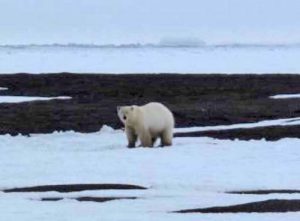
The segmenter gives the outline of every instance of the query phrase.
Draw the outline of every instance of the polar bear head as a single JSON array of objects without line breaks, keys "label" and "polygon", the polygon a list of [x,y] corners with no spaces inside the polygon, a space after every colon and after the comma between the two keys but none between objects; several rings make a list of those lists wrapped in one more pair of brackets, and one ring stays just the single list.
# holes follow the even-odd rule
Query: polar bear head
[{"label": "polar bear head", "polygon": [[138,107],[139,106],[133,105],[131,106],[118,106],[117,109],[117,113],[120,120],[124,125],[129,125],[133,124],[136,118],[136,114]]}]

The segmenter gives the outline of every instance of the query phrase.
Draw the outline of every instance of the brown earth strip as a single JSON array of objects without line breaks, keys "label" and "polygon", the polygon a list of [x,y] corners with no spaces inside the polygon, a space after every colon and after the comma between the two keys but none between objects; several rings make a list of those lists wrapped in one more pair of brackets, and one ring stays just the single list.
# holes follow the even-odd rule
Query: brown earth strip
[{"label": "brown earth strip", "polygon": [[273,200],[269,200],[249,203],[230,206],[214,207],[198,209],[193,209],[176,211],[176,213],[253,213],[251,212],[262,213],[272,212],[276,213],[291,212],[295,212],[300,211],[300,200],[283,200],[275,199]]},{"label": "brown earth strip", "polygon": [[[80,202],[98,202],[100,203],[115,200],[133,200],[138,198],[136,197],[80,197],[76,198],[66,198],[68,199],[72,199],[76,200]],[[41,201],[59,201],[64,199],[65,198],[57,197],[47,197],[45,198],[41,198]]]},{"label": "brown earth strip", "polygon": [[41,198],[40,201],[60,201],[64,199],[65,198],[59,197],[44,197],[46,198]]},{"label": "brown earth strip", "polygon": [[133,200],[138,198],[136,197],[78,197],[80,198],[75,198],[75,200],[82,202],[105,202],[115,200],[125,200],[123,199],[129,200]]},{"label": "brown earth strip", "polygon": [[262,75],[252,75],[248,74],[236,75],[218,75],[214,74],[200,75],[177,74],[107,75],[60,73],[62,74],[50,74],[32,75],[28,74],[0,75],[0,86],[9,88],[0,92],[1,95],[36,96],[72,96],[71,100],[58,100],[29,102],[16,104],[0,104],[0,134],[8,133],[14,135],[20,133],[26,135],[33,133],[49,133],[55,131],[61,131],[72,130],[82,132],[96,132],[105,124],[117,128],[122,127],[116,115],[116,106],[128,104],[142,104],[152,101],[162,102],[172,110],[175,116],[177,127],[201,126],[256,122],[261,120],[296,117],[300,117],[300,104],[299,99],[270,99],[269,96],[279,94],[300,93],[300,75],[282,75],[278,74]]},{"label": "brown earth strip", "polygon": [[270,140],[273,141],[278,140],[282,138],[300,138],[300,124],[299,126],[295,125],[297,126],[279,126],[263,127],[243,129],[218,130],[216,131],[211,130],[209,131],[194,132],[182,133],[175,133],[174,136],[177,137],[210,137],[220,139],[228,139],[235,140],[233,139],[246,140],[259,140],[265,138],[266,140]]},{"label": "brown earth strip", "polygon": [[225,193],[234,194],[252,194],[257,195],[274,194],[291,194],[300,193],[300,190],[289,190],[281,189],[283,190],[278,189],[280,190],[256,190],[240,191],[230,191]]},{"label": "brown earth strip", "polygon": [[21,192],[46,192],[50,191],[63,192],[74,192],[78,191],[95,190],[144,190],[148,188],[140,186],[135,185],[123,184],[72,184],[66,185],[68,184],[64,185],[50,185],[38,186],[19,188],[6,189],[2,191],[6,193]]}]

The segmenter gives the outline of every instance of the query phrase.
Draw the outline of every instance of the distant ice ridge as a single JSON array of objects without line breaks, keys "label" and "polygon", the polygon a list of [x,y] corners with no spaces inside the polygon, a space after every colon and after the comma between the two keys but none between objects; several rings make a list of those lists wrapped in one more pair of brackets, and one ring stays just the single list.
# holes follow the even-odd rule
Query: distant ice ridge
[{"label": "distant ice ridge", "polygon": [[200,40],[196,38],[176,38],[172,37],[174,38],[165,38],[161,39],[158,45],[162,46],[171,47],[202,47],[206,45],[206,43],[205,42]]},{"label": "distant ice ridge", "polygon": [[133,48],[156,47],[176,47],[202,47],[206,45],[207,44],[203,41],[196,38],[184,37],[186,38],[178,37],[174,37],[170,38],[163,38],[159,41],[157,42],[141,43],[143,42],[121,43],[106,43],[102,44],[84,43],[70,43],[64,44],[60,43],[44,44],[8,44],[0,45],[0,48],[7,48],[22,49],[26,48],[59,47],[64,47],[71,48],[69,47],[78,48]]},{"label": "distant ice ridge", "polygon": [[82,43],[70,43],[64,44],[60,43],[42,44],[34,44],[36,43],[28,44],[0,44],[0,49],[30,49],[37,48],[35,49],[44,48],[76,48],[89,49],[96,48],[94,49],[101,48],[167,48],[185,48],[183,47],[192,48],[295,48],[300,47],[300,43],[233,43],[220,43],[208,44],[204,41],[200,40],[196,38],[162,38],[159,42],[153,43],[143,43],[139,42],[114,44],[104,44]]}]

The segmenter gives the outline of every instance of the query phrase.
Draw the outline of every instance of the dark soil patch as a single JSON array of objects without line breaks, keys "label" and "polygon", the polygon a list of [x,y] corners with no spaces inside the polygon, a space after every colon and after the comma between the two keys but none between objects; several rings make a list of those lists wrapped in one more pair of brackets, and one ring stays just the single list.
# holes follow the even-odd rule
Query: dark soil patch
[{"label": "dark soil patch", "polygon": [[[71,96],[72,100],[63,100],[41,101],[13,104],[0,104],[0,134],[8,133],[14,135],[20,133],[26,135],[33,133],[49,133],[55,131],[61,131],[72,130],[80,132],[94,132],[99,130],[104,123],[118,129],[122,126],[116,114],[116,106],[128,104],[144,104],[151,101],[161,102],[168,106],[174,113],[177,127],[220,125],[255,122],[262,120],[295,117],[300,117],[300,103],[295,99],[285,99],[279,100],[269,99],[269,96],[279,94],[300,93],[300,75],[246,75],[218,75],[214,74],[204,75],[184,75],[176,74],[110,75],[76,74],[63,73],[59,74],[31,75],[30,74],[0,75],[0,86],[9,88],[0,92],[1,95],[38,96]],[[279,138],[281,132],[274,131]]]},{"label": "dark soil patch", "polygon": [[225,193],[234,194],[252,194],[257,195],[274,194],[291,194],[300,193],[300,190],[251,190],[247,191],[230,191]]},{"label": "dark soil patch", "polygon": [[273,141],[283,138],[283,137],[287,138],[299,138],[300,136],[300,126],[295,125],[297,126],[277,126],[263,127],[244,129],[236,129],[209,131],[194,132],[182,133],[177,133],[173,135],[176,137],[211,137],[219,139],[229,139],[233,140],[235,139],[246,140],[250,140],[254,139],[259,140],[263,138]]},{"label": "dark soil patch", "polygon": [[[133,200],[138,198],[136,197],[80,197],[76,198],[70,198],[76,200],[80,202],[98,202],[100,203],[115,200]],[[55,197],[48,197],[46,198],[41,198],[41,201],[59,201],[64,199],[65,198]]]},{"label": "dark soil patch", "polygon": [[65,198],[59,197],[46,197],[44,198],[39,199],[42,201],[60,201],[64,199]]},{"label": "dark soil patch", "polygon": [[78,198],[74,198],[78,201],[83,202],[105,202],[115,200],[133,200],[138,198],[136,197],[80,197]]},{"label": "dark soil patch", "polygon": [[287,212],[293,212],[300,211],[300,200],[284,200],[274,199],[276,200],[271,200],[256,202],[230,206],[217,207],[213,207],[200,209],[195,209],[185,210],[175,211],[178,213],[253,213],[251,212],[259,213],[274,212],[278,213]]},{"label": "dark soil patch", "polygon": [[78,191],[95,190],[133,190],[131,189],[140,190],[144,190],[148,188],[146,188],[141,186],[124,184],[72,184],[68,185],[51,185],[37,186],[20,188],[6,189],[2,191],[6,193],[21,192],[46,192],[50,191],[63,192],[74,192]]}]

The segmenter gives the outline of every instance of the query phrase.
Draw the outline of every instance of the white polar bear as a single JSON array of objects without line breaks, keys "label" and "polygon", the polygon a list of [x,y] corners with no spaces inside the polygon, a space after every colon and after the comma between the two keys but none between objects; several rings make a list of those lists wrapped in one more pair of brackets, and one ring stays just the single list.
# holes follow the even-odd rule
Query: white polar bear
[{"label": "white polar bear", "polygon": [[158,137],[161,138],[161,146],[168,146],[172,145],[173,132],[175,121],[172,112],[166,107],[162,103],[152,102],[142,106],[138,106],[134,105],[130,106],[125,106],[117,107],[118,116],[122,122],[125,126],[125,131],[127,136],[128,142],[128,148],[134,148],[138,137],[141,142],[141,146],[146,147],[153,147],[155,142]]}]

